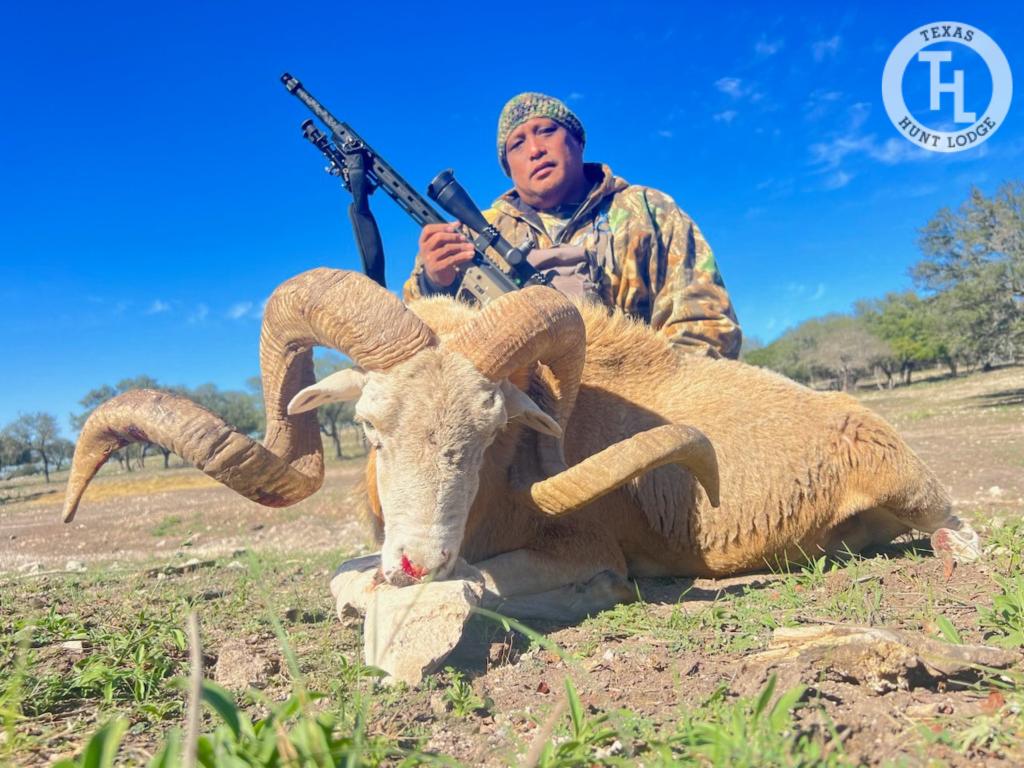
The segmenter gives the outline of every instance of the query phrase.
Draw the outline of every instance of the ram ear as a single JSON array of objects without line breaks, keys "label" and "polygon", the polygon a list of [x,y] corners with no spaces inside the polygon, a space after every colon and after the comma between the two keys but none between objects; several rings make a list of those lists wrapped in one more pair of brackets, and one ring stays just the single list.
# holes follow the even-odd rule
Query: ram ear
[{"label": "ram ear", "polygon": [[358,367],[354,367],[339,371],[328,376],[314,384],[299,391],[288,404],[287,411],[290,416],[312,410],[320,406],[336,402],[352,401],[359,398],[366,380],[367,373]]},{"label": "ram ear", "polygon": [[524,425],[541,433],[557,438],[562,438],[562,429],[556,421],[546,413],[529,397],[506,379],[500,385],[505,401],[506,412],[509,420],[518,419],[522,421]]}]

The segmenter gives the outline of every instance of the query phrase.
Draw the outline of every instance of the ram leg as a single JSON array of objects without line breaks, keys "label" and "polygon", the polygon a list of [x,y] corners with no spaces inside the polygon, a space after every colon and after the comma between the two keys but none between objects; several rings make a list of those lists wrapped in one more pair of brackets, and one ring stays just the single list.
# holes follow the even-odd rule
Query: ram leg
[{"label": "ram leg", "polygon": [[604,570],[582,583],[571,584],[543,592],[504,598],[489,592],[485,593],[484,607],[508,617],[570,623],[576,622],[621,603],[633,602],[637,597],[636,588],[630,580],[617,572]]},{"label": "ram leg", "polygon": [[840,557],[851,554],[856,554],[868,549],[889,543],[895,538],[910,531],[912,527],[900,521],[887,511],[878,509],[870,509],[847,518],[826,532],[822,540],[809,550],[813,553],[823,552],[831,556]]},{"label": "ram leg", "polygon": [[870,428],[858,422],[850,422],[857,424],[851,436],[849,423],[844,438],[858,449],[850,448],[846,462],[857,467],[840,508],[840,521],[850,517],[851,512],[864,517],[863,523],[874,528],[869,534],[876,537],[872,544],[886,543],[890,531],[901,526],[930,534],[933,548],[937,555],[950,557],[960,562],[972,562],[981,556],[980,538],[970,525],[953,514],[949,494],[936,476],[909,447],[877,425]]},{"label": "ram leg", "polygon": [[952,513],[952,504],[948,496],[937,480],[928,472],[928,476],[921,484],[932,487],[920,495],[925,503],[897,505],[889,505],[878,512],[890,516],[899,523],[909,528],[930,534],[931,544],[936,555],[951,558],[958,562],[974,562],[981,557],[980,538],[971,525]]},{"label": "ram leg", "polygon": [[544,593],[564,587],[587,582],[600,572],[608,570],[625,576],[627,571],[625,557],[616,541],[602,531],[564,520],[544,527],[529,546],[472,563],[484,575],[486,592],[504,598]]}]

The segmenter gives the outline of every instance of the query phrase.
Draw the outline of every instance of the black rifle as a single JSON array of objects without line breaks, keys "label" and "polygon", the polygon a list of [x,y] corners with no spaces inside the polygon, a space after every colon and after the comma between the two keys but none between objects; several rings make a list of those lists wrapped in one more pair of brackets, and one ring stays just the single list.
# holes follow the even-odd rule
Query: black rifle
[{"label": "black rifle", "polygon": [[[343,184],[353,195],[350,216],[366,274],[384,287],[384,259],[379,230],[368,205],[368,195],[380,187],[421,227],[427,224],[444,223],[445,219],[348,125],[338,120],[293,77],[286,72],[280,77],[287,90],[301,100],[330,131],[334,144],[309,119],[302,124],[303,135],[328,159],[327,173],[342,179]],[[484,305],[503,294],[531,284],[545,284],[545,279],[525,258],[523,252],[507,243],[487,221],[447,170],[436,178],[430,188],[431,197],[468,227],[478,232],[474,257],[462,270],[461,290]],[[494,247],[514,270],[512,275],[507,274],[484,254],[487,247]]]}]

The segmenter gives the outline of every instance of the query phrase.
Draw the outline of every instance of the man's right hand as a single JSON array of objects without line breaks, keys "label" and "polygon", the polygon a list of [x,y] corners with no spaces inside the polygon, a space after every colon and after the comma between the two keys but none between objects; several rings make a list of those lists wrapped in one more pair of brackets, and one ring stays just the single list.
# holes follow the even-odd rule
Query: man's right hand
[{"label": "man's right hand", "polygon": [[472,260],[476,249],[466,237],[459,232],[459,225],[452,223],[437,223],[424,225],[419,240],[419,252],[417,258],[423,264],[425,275],[430,283],[440,288],[449,287],[457,276],[457,267]]}]

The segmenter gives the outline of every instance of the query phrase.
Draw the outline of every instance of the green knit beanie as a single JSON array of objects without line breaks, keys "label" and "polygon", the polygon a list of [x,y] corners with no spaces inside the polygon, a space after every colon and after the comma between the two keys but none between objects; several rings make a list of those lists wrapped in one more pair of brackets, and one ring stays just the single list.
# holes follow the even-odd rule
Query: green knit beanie
[{"label": "green knit beanie", "polygon": [[498,124],[497,145],[499,161],[506,175],[510,175],[507,159],[506,142],[510,133],[523,123],[533,118],[544,117],[551,119],[563,126],[581,145],[585,145],[585,131],[580,120],[565,103],[558,99],[544,94],[533,92],[524,92],[509,100],[501,111]]}]

